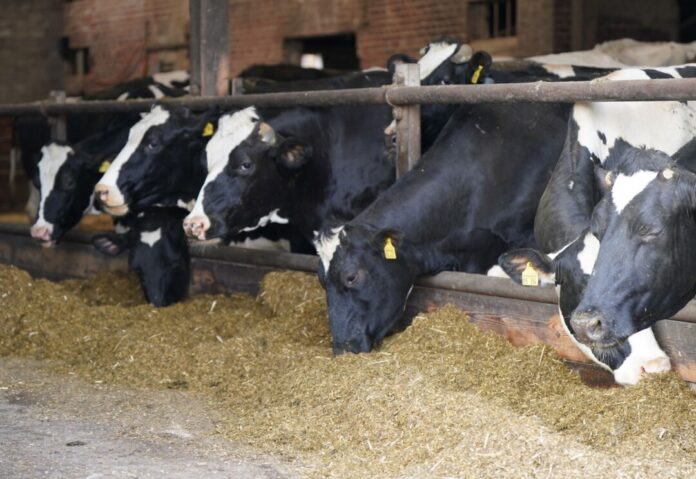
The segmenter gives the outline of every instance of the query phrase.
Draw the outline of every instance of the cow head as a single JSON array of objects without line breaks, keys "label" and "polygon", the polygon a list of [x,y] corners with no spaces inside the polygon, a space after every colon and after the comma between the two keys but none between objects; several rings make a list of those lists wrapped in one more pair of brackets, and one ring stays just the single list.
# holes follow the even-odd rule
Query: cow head
[{"label": "cow head", "polygon": [[32,237],[38,240],[45,246],[51,246],[58,242],[66,232],[76,225],[92,204],[92,189],[99,176],[99,164],[94,162],[92,157],[68,146],[55,143],[51,143],[41,149],[41,158],[32,176],[32,180],[40,195],[40,201],[36,219],[30,230]]},{"label": "cow head", "polygon": [[[98,204],[102,210],[114,216],[122,216],[130,211],[157,204],[176,205],[179,199],[185,203],[193,198],[203,176],[203,172],[198,159],[205,143],[213,133],[213,123],[216,116],[215,111],[195,116],[187,108],[167,107],[156,105],[135,124],[130,130],[127,142],[94,188]],[[192,187],[196,190],[191,192],[185,192]]]},{"label": "cow head", "polygon": [[[633,337],[659,320],[672,317],[696,294],[696,250],[693,243],[696,236],[696,175],[672,163],[667,155],[649,150],[635,150],[630,154],[637,160],[618,170],[599,174],[607,181],[605,195],[595,208],[592,221],[593,246],[588,254],[588,248],[582,248],[576,262],[569,261],[577,247],[568,248],[551,262],[529,260],[541,270],[555,275],[555,281],[560,287],[560,302],[562,314],[571,334],[589,349],[598,360],[615,370],[621,367],[632,350],[640,346]],[[527,258],[515,252],[501,257],[501,265],[514,278]],[[666,356],[656,356],[658,366],[665,366]],[[656,366],[654,362],[642,368],[647,370]]]},{"label": "cow head", "polygon": [[268,124],[262,121],[253,106],[235,113],[224,115],[219,119],[217,132],[206,147],[204,157],[207,164],[208,174],[200,191],[194,207],[183,224],[188,235],[199,240],[204,240],[257,229],[271,222],[282,223],[289,222],[278,213],[287,203],[287,185],[294,176],[300,173],[313,154],[312,147],[292,138],[285,138]]},{"label": "cow head", "polygon": [[190,278],[190,260],[187,241],[181,226],[183,218],[188,211],[178,208],[168,208],[153,207],[146,208],[135,217],[128,217],[125,222],[125,233],[104,233],[93,236],[92,243],[98,251],[113,257],[129,250],[129,266],[139,277],[142,289],[148,302],[159,307],[166,306],[177,302],[186,297]]},{"label": "cow head", "polygon": [[411,262],[416,250],[396,230],[382,230],[366,225],[347,225],[319,235],[315,240],[315,246],[320,256],[319,276],[326,290],[334,352],[368,352],[388,334],[398,327],[402,318],[406,301],[413,286],[416,274]]}]

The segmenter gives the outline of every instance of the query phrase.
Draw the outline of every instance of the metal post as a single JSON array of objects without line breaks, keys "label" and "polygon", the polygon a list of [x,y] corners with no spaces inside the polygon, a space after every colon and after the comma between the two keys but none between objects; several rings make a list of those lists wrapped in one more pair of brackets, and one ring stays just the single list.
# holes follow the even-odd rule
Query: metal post
[{"label": "metal post", "polygon": [[224,96],[228,93],[229,70],[229,43],[228,36],[229,4],[228,0],[190,0],[190,43],[189,47],[191,68],[191,91],[192,95],[209,96]]},{"label": "metal post", "polygon": [[[401,176],[411,169],[420,157],[421,149],[420,105],[413,105],[407,106],[399,106],[394,108],[394,117],[396,121],[396,174],[397,178]],[[395,85],[406,86],[420,86],[420,69],[418,64],[399,64],[396,67],[394,78]]]},{"label": "metal post", "polygon": [[[65,115],[58,115],[48,119],[51,126],[51,136],[53,141],[61,141],[63,142],[67,140],[66,119]],[[65,91],[59,90],[51,91],[49,95],[52,101],[56,103],[65,103],[66,99],[66,95]]]},{"label": "metal post", "polygon": [[244,94],[244,79],[239,77],[235,77],[237,78],[232,79],[230,83],[230,95],[233,96],[240,95]]},{"label": "metal post", "polygon": [[16,172],[18,160],[18,156],[21,154],[19,149],[13,146],[10,150],[9,179],[9,194],[10,206],[14,207],[15,202],[16,186]]}]

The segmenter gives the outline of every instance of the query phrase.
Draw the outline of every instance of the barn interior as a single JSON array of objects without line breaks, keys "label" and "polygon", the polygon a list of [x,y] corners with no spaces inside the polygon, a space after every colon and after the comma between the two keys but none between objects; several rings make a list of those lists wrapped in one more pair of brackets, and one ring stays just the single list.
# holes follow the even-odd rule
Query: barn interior
[{"label": "barn interior", "polygon": [[[611,372],[591,362],[566,334],[553,287],[523,288],[506,279],[450,271],[418,279],[404,311],[412,326],[387,338],[372,353],[333,355],[325,292],[315,274],[319,260],[315,255],[269,252],[190,242],[191,274],[188,299],[160,309],[147,302],[125,255],[106,257],[93,249],[92,236],[115,229],[109,215],[88,216],[55,247],[45,249],[28,236],[36,215],[26,213],[32,182],[16,150],[15,115],[2,113],[2,106],[64,103],[74,96],[95,99],[129,81],[182,70],[192,72],[191,95],[244,96],[247,77],[265,79],[270,67],[287,66],[293,75],[334,76],[385,66],[396,52],[419,58],[421,49],[437,38],[455,38],[501,62],[566,52],[588,51],[614,41],[696,43],[696,4],[687,0],[411,0],[117,0],[4,0],[0,17],[0,161],[0,446],[0,477],[232,477],[249,478],[342,477],[605,477],[608,470],[618,477],[693,477],[696,472],[696,422],[693,392],[696,381],[696,305],[693,301],[673,317],[655,324],[656,335],[671,358],[673,372],[647,377],[634,387],[617,387]],[[66,141],[65,115],[48,115],[48,129],[37,136]],[[225,35],[224,49],[206,31],[216,28]],[[211,66],[213,55],[222,55],[225,61]]]}]

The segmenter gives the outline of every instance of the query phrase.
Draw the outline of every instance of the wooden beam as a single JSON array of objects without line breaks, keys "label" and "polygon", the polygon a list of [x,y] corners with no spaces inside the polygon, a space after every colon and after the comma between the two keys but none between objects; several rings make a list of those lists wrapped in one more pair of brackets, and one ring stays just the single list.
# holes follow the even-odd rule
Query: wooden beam
[{"label": "wooden beam", "polygon": [[228,93],[229,73],[229,0],[190,0],[189,6],[190,16],[190,44],[189,49],[191,76],[191,91],[192,95],[209,96],[224,96]]},{"label": "wooden beam", "polygon": [[[421,151],[421,135],[420,112],[420,105],[412,105],[408,106],[398,106],[394,108],[394,117],[396,121],[396,174],[397,178],[403,175],[413,167],[420,157]],[[414,64],[401,64],[397,65],[394,77],[394,84],[402,86],[420,86],[420,69],[418,63]]]}]

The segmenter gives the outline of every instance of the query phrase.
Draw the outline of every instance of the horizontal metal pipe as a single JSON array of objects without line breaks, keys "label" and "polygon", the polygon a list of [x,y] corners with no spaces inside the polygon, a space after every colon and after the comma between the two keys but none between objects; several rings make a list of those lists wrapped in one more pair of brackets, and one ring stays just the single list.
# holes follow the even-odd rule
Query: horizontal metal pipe
[{"label": "horizontal metal pipe", "polygon": [[183,105],[198,111],[218,106],[222,109],[248,106],[269,107],[286,107],[303,106],[314,107],[381,104],[400,105],[423,104],[450,104],[509,102],[564,102],[587,101],[635,101],[696,100],[696,79],[660,79],[656,80],[635,80],[604,82],[543,82],[508,84],[430,86],[409,87],[395,86],[362,89],[255,94],[221,97],[193,97],[157,100],[151,99],[144,100],[71,102],[59,104],[48,101],[0,105],[0,116],[41,115],[55,115],[77,113],[127,112],[140,112],[149,110],[153,104]]}]

